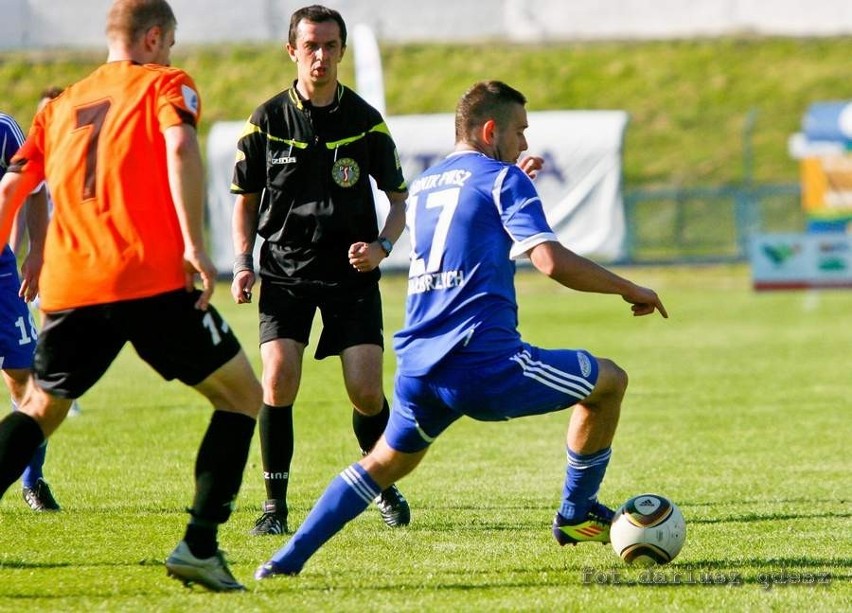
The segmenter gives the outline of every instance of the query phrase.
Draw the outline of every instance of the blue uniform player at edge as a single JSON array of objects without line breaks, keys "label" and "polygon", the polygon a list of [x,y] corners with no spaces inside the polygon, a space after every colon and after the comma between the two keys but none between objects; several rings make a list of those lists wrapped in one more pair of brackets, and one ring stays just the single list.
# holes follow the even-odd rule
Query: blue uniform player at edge
[{"label": "blue uniform player at edge", "polygon": [[418,465],[433,441],[451,424],[464,415],[483,421],[499,421],[573,408],[567,435],[568,464],[562,499],[551,530],[560,545],[589,541],[607,543],[613,512],[596,499],[605,472],[627,382],[627,374],[613,362],[580,349],[547,350],[524,343],[519,335],[513,259],[527,256],[538,270],[566,287],[581,291],[619,295],[632,306],[633,315],[668,314],[656,293],[624,279],[561,245],[545,218],[541,202],[531,179],[542,160],[528,157],[519,166],[515,162],[527,148],[525,96],[502,82],[494,81],[475,84],[461,99],[456,110],[456,151],[412,182],[405,220],[413,243],[404,328],[394,336],[398,362],[391,418],[382,438],[368,455],[339,474],[328,487],[292,539],[255,572],[256,579],[300,572],[308,559],[349,521],[361,513],[381,489],[407,475]]},{"label": "blue uniform player at edge", "polygon": [[[41,185],[27,199],[24,209],[29,246],[28,252],[22,266],[23,279],[18,277],[16,252],[18,244],[4,244],[0,256],[0,371],[10,393],[12,409],[16,411],[23,400],[32,372],[36,343],[37,331],[27,303],[32,301],[37,297],[43,247],[47,224],[47,211],[46,188]],[[46,440],[36,450],[21,477],[23,498],[33,511],[59,511],[60,507],[44,477],[43,470],[46,458]],[[4,113],[0,113],[0,179],[5,173],[13,156],[24,142],[23,132],[15,120]]]}]

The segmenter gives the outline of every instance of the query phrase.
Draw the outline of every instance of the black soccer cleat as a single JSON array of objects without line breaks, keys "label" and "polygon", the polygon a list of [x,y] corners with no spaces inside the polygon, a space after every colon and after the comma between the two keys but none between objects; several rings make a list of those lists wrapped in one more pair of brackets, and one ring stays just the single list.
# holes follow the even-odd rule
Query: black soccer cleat
[{"label": "black soccer cleat", "polygon": [[410,508],[408,503],[396,485],[391,485],[378,496],[375,500],[384,521],[388,526],[393,527],[406,526],[410,523],[411,517]]},{"label": "black soccer cleat", "polygon": [[47,511],[59,511],[60,507],[52,494],[49,486],[43,479],[39,478],[36,482],[35,486],[31,488],[23,487],[22,494],[24,499],[32,510],[40,512]]},{"label": "black soccer cleat", "polygon": [[287,521],[288,513],[286,505],[283,501],[275,500],[266,500],[263,505],[263,514],[256,520],[254,528],[249,533],[254,536],[273,535],[281,535],[289,532]]}]

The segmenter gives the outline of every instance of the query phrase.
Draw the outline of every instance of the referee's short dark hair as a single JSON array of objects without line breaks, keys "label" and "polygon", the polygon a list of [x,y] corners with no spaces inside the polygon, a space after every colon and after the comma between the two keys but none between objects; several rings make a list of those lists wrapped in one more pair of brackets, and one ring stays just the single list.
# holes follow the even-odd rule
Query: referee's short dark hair
[{"label": "referee's short dark hair", "polygon": [[311,5],[297,10],[292,14],[290,22],[288,37],[288,41],[292,48],[296,46],[297,31],[298,25],[302,20],[314,23],[320,23],[329,21],[333,21],[338,24],[342,46],[346,48],[347,35],[347,31],[345,23],[340,13],[337,11],[321,5]]}]

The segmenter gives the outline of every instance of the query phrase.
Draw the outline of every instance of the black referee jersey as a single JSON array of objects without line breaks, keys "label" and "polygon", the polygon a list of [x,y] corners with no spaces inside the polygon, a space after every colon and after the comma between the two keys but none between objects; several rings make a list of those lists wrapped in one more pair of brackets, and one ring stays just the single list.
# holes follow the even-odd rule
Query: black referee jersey
[{"label": "black referee jersey", "polygon": [[263,279],[290,285],[305,282],[310,284],[359,285],[378,279],[378,270],[365,274],[354,271],[348,262],[348,247],[356,241],[374,241],[378,234],[376,211],[369,175],[373,177],[381,191],[402,192],[407,188],[401,169],[397,149],[381,114],[348,87],[339,84],[335,102],[327,107],[316,107],[299,95],[294,85],[263,103],[252,113],[239,140],[231,190],[234,194],[261,193],[257,232],[265,241],[260,264]]}]

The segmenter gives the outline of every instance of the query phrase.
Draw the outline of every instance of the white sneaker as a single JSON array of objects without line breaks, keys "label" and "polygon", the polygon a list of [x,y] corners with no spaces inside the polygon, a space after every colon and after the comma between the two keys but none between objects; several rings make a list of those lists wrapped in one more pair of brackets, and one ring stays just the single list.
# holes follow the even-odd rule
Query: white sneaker
[{"label": "white sneaker", "polygon": [[192,554],[185,542],[181,541],[165,562],[168,576],[181,581],[188,587],[196,583],[212,591],[244,591],[246,588],[236,580],[229,570],[222,551],[217,551],[216,555],[203,559],[199,559]]}]

